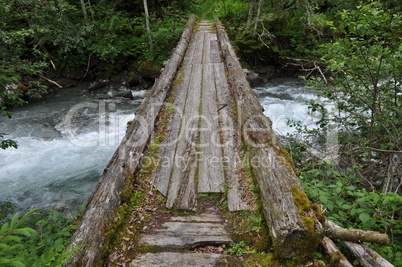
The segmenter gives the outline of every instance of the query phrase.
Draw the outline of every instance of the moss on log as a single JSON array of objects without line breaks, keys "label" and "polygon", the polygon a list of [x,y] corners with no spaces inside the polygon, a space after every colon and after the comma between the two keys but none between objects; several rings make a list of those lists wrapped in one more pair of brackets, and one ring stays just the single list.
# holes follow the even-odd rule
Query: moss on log
[{"label": "moss on log", "polygon": [[317,217],[311,204],[305,195],[299,198],[304,193],[291,159],[273,131],[270,119],[263,115],[263,109],[258,100],[254,95],[251,88],[246,79],[244,73],[222,25],[218,19],[216,19],[219,43],[226,68],[231,91],[234,97],[237,108],[237,124],[240,128],[242,135],[242,139],[250,155],[250,162],[255,174],[259,188],[265,217],[272,239],[276,255],[282,258],[301,260],[305,259],[315,252],[323,237],[323,228]]},{"label": "moss on log", "polygon": [[69,262],[66,266],[96,266],[101,264],[104,239],[105,234],[109,229],[111,223],[115,215],[116,209],[121,203],[122,195],[125,185],[131,183],[126,179],[133,179],[132,175],[140,163],[145,148],[155,127],[155,122],[164,102],[178,68],[183,60],[184,54],[190,40],[196,18],[193,14],[189,20],[178,44],[161,75],[140,107],[132,124],[129,126],[126,134],[105,170],[89,200],[81,221],[72,239],[70,247],[80,246],[80,249]]}]

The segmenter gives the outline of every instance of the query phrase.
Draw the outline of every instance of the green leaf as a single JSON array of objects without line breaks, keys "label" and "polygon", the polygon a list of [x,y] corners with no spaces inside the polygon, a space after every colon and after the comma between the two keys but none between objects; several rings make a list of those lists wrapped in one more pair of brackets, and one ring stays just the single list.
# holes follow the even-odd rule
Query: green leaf
[{"label": "green leaf", "polygon": [[370,215],[368,213],[364,212],[360,214],[359,217],[359,218],[362,222],[364,224],[370,221]]},{"label": "green leaf", "polygon": [[320,202],[324,205],[326,205],[328,202],[328,197],[323,195],[320,195],[319,198]]}]

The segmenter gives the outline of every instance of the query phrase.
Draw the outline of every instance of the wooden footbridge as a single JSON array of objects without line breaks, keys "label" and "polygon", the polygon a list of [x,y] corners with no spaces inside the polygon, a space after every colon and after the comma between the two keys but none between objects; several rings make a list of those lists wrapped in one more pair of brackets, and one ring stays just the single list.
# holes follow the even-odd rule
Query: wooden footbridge
[{"label": "wooden footbridge", "polygon": [[[112,259],[120,254],[107,249],[111,242],[110,236],[121,217],[120,211],[126,207],[134,195],[141,195],[144,202],[149,201],[147,195],[156,194],[154,188],[161,194],[166,208],[174,211],[187,210],[185,215],[176,214],[163,217],[154,227],[142,226],[139,236],[130,235],[135,229],[131,226],[118,230],[129,234],[123,238],[127,243],[126,250],[135,249],[138,253],[132,258],[125,257],[123,261],[125,266],[214,266],[223,255],[218,253],[198,253],[185,251],[199,246],[228,244],[232,240],[224,225],[222,218],[214,207],[200,209],[199,194],[222,193],[227,199],[227,207],[230,212],[249,209],[247,196],[249,189],[244,178],[244,172],[252,172],[259,190],[259,197],[270,236],[270,243],[279,258],[302,258],[314,252],[323,240],[324,228],[320,209],[309,202],[303,191],[289,156],[273,132],[269,118],[264,116],[262,107],[254,96],[225,31],[219,20],[196,22],[195,16],[191,16],[180,40],[165,68],[139,109],[123,140],[111,160],[91,197],[70,246],[80,248],[68,266],[95,266],[100,265],[115,266]],[[139,176],[146,178],[151,189],[145,192],[138,185]],[[131,215],[123,220],[130,221],[139,220],[138,209],[133,208]]]}]

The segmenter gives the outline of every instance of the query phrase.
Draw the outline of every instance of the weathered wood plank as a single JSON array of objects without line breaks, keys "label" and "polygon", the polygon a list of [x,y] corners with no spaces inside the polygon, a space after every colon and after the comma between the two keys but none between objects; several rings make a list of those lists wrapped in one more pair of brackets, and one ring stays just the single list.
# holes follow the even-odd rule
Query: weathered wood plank
[{"label": "weathered wood plank", "polygon": [[200,133],[200,142],[199,146],[200,150],[200,154],[198,178],[198,193],[206,193],[219,192],[223,191],[224,177],[224,173],[222,163],[222,151],[219,132],[218,122],[217,101],[216,97],[215,78],[212,64],[204,64],[203,73],[202,102],[202,111]]},{"label": "weathered wood plank", "polygon": [[241,183],[239,174],[243,166],[239,152],[241,147],[240,140],[240,133],[235,130],[232,111],[233,105],[228,86],[223,63],[214,64],[218,102],[219,112],[220,131],[222,138],[223,152],[225,165],[224,165],[226,181],[228,188],[227,194],[229,211],[236,211],[249,209],[248,204],[242,198],[242,192],[243,186]]},{"label": "weathered wood plank", "polygon": [[139,243],[142,246],[157,246],[163,248],[179,249],[188,248],[192,248],[208,244],[209,245],[220,245],[230,243],[231,239],[222,224],[218,223],[203,223],[194,222],[196,223],[180,222],[166,222],[162,224],[160,229],[155,229],[152,231],[141,236]]},{"label": "weathered wood plank", "polygon": [[279,258],[304,258],[315,252],[323,237],[323,228],[320,222],[316,218],[312,209],[305,211],[305,216],[315,224],[311,227],[306,225],[299,214],[293,194],[298,194],[302,197],[303,191],[299,180],[296,175],[292,161],[286,151],[277,138],[271,127],[271,121],[263,115],[261,105],[254,95],[231,45],[225,31],[218,20],[216,20],[219,42],[228,73],[228,80],[230,84],[232,93],[236,102],[238,125],[242,131],[242,138],[247,147],[250,157],[250,162],[259,186],[264,214],[274,246],[274,250]]},{"label": "weathered wood plank", "polygon": [[194,50],[195,50],[194,53],[193,57],[192,64],[200,64],[202,63],[203,55],[203,46],[204,38],[205,34],[201,32],[197,32],[196,34],[195,32],[195,41],[196,39]]},{"label": "weathered wood plank", "polygon": [[[173,172],[171,178],[166,205],[169,209],[173,208],[179,194],[179,190],[181,190],[180,194],[181,196],[186,195],[186,197],[196,197],[194,192],[194,196],[190,193],[185,194],[186,190],[192,190],[191,185],[194,178],[192,169],[196,167],[195,163],[197,158],[196,149],[198,134],[198,111],[200,103],[202,74],[202,66],[199,64],[193,66],[186,103],[181,129],[180,138],[176,148]],[[190,205],[186,208],[192,211],[195,207],[195,202],[191,201],[191,207]]]},{"label": "weathered wood plank", "polygon": [[180,267],[190,266],[197,267],[211,267],[216,266],[223,254],[216,254],[194,253],[189,253],[167,252],[159,252],[157,253],[147,253],[139,257],[131,262],[129,266],[134,267],[148,267],[152,266],[165,267],[175,266]]},{"label": "weathered wood plank", "polygon": [[[221,59],[219,49],[219,45],[217,40],[212,40],[211,38],[211,40],[210,47],[211,45],[210,53],[211,63],[220,63],[221,61]],[[211,35],[214,36],[215,36],[216,39],[216,34]]]},{"label": "weathered wood plank", "polygon": [[199,215],[181,216],[177,216],[169,218],[169,221],[174,222],[204,222],[217,223],[222,222],[222,218],[219,216],[215,214],[203,214]]},{"label": "weathered wood plank", "polygon": [[101,261],[102,255],[102,247],[105,235],[114,216],[115,209],[121,204],[121,191],[123,190],[126,179],[134,172],[139,163],[147,143],[154,129],[157,116],[169,90],[179,65],[182,61],[186,49],[192,34],[196,16],[192,15],[189,20],[177,46],[160,77],[140,107],[133,123],[110,161],[89,200],[81,221],[70,243],[70,247],[81,246],[83,247],[71,258],[67,266],[93,266]]},{"label": "weathered wood plank", "polygon": [[211,62],[211,56],[210,58],[211,50],[211,33],[206,33],[204,38],[204,42],[203,47],[204,47],[203,56],[203,64],[207,64]]},{"label": "weathered wood plank", "polygon": [[183,66],[185,66],[193,63],[194,54],[196,50],[195,48],[196,44],[196,37],[194,32],[192,35],[191,41],[190,41],[186,51],[185,56],[183,60]]},{"label": "weathered wood plank", "polygon": [[169,122],[168,128],[166,131],[164,139],[160,146],[160,162],[158,168],[153,172],[151,180],[152,184],[165,196],[167,195],[171,174],[174,166],[176,144],[180,138],[180,132],[183,116],[190,80],[192,69],[192,65],[187,65],[183,67],[182,73],[179,72],[178,77],[176,77],[176,83],[178,83],[177,79],[182,79],[179,85],[176,85],[174,97],[174,105],[171,107],[174,111],[173,117]]}]

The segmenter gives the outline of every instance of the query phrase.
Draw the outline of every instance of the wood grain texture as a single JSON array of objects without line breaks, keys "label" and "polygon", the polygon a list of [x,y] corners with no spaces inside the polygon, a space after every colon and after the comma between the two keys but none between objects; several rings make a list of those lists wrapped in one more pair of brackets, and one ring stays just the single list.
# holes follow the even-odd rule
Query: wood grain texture
[{"label": "wood grain texture", "polygon": [[[367,267],[392,267],[394,266],[382,257],[376,252],[365,244],[356,243],[349,241],[343,241],[346,246],[353,254],[359,261],[362,266]],[[342,228],[336,224],[332,222],[327,220],[326,223],[329,227],[338,229]]]},{"label": "wood grain texture", "polygon": [[253,170],[258,184],[265,217],[273,241],[274,249],[279,256],[285,258],[301,258],[315,251],[323,237],[323,228],[316,218],[312,210],[305,213],[314,223],[314,228],[305,224],[299,214],[292,191],[303,191],[293,165],[284,148],[271,128],[271,120],[262,114],[262,106],[254,95],[251,88],[246,79],[240,64],[230,43],[226,33],[219,20],[216,20],[219,43],[228,74],[228,81],[237,106],[237,123],[241,128],[242,139],[246,146],[250,157],[250,164]]},{"label": "wood grain texture", "polygon": [[223,191],[224,177],[222,162],[222,150],[220,142],[220,138],[218,122],[217,101],[216,94],[214,70],[212,64],[203,64],[202,103],[202,110],[200,131],[199,156],[200,154],[198,180],[198,193],[218,193]]},{"label": "wood grain texture", "polygon": [[143,102],[138,111],[132,126],[128,128],[127,133],[105,169],[100,179],[96,188],[89,199],[81,221],[70,243],[70,247],[79,246],[84,246],[70,260],[67,266],[93,266],[101,260],[104,237],[113,218],[115,210],[121,203],[121,194],[126,180],[134,171],[137,167],[141,159],[147,143],[154,129],[157,116],[160,110],[181,62],[191,37],[196,17],[192,15],[187,23],[179,42],[160,77],[151,90],[149,95]]},{"label": "wood grain texture", "polygon": [[217,88],[217,98],[219,116],[220,132],[222,140],[223,159],[225,174],[225,180],[228,188],[227,189],[228,207],[229,211],[233,211],[246,210],[250,208],[244,199],[242,199],[242,191],[244,190],[244,186],[241,181],[239,175],[244,167],[242,163],[240,153],[241,148],[240,137],[240,133],[235,129],[233,118],[233,99],[230,94],[226,77],[223,63],[214,64],[216,88]]},{"label": "wood grain texture", "polygon": [[163,142],[161,143],[159,152],[161,161],[157,169],[153,172],[151,182],[164,196],[167,196],[171,174],[174,167],[175,158],[177,142],[181,140],[180,130],[182,126],[182,120],[184,115],[186,99],[189,87],[192,69],[192,65],[184,65],[181,75],[182,79],[181,83],[175,88],[174,101],[172,108],[174,113],[172,117],[169,121]]},{"label": "wood grain texture", "polygon": [[180,204],[183,208],[187,205],[186,209],[191,210],[195,209],[195,172],[194,168],[197,168],[197,157],[196,150],[198,135],[198,123],[199,119],[198,112],[200,104],[202,75],[202,64],[195,64],[193,66],[186,103],[181,129],[181,136],[176,148],[174,166],[167,197],[166,207],[170,209],[174,206],[179,196],[181,197],[186,196],[188,201],[191,201],[191,203],[184,204],[180,198]]}]

